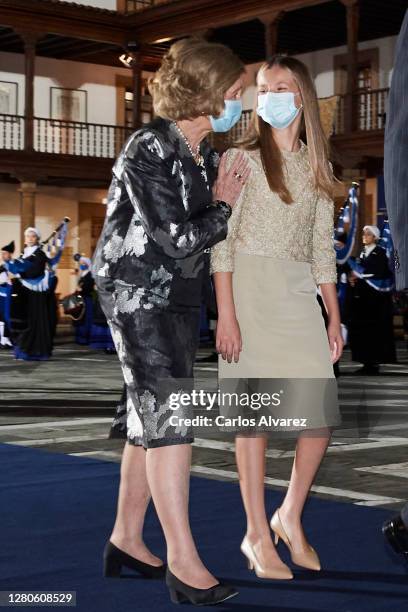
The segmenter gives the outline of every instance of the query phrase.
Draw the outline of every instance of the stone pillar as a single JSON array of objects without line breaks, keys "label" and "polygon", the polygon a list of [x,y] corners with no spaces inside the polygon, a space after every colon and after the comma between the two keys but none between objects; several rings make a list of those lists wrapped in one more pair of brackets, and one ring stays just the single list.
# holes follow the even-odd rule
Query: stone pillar
[{"label": "stone pillar", "polygon": [[24,245],[24,230],[30,226],[35,226],[35,200],[37,188],[37,184],[34,182],[22,181],[18,190],[20,194],[20,230],[21,250]]}]

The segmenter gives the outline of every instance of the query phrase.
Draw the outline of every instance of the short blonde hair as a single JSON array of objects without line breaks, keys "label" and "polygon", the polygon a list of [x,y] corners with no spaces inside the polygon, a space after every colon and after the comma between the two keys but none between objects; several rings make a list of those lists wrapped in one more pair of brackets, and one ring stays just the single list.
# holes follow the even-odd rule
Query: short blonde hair
[{"label": "short blonde hair", "polygon": [[153,106],[155,114],[165,119],[174,120],[193,119],[201,115],[220,115],[224,108],[224,97],[229,88],[238,80],[245,70],[243,63],[229,48],[221,44],[209,42],[199,38],[186,38],[173,44],[163,58],[161,67],[149,81],[149,90],[153,98]]}]

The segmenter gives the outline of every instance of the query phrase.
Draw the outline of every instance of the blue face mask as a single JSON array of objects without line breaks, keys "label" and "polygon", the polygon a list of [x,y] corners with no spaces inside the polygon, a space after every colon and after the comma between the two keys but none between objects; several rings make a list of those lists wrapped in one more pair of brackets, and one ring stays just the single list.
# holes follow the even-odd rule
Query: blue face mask
[{"label": "blue face mask", "polygon": [[88,268],[89,267],[85,264],[80,264],[79,267],[81,271],[87,270]]},{"label": "blue face mask", "polygon": [[289,126],[294,120],[296,118],[302,107],[297,108],[294,101],[295,95],[293,92],[268,92],[265,94],[258,94],[258,100],[257,113],[262,119],[273,127],[279,129],[283,129]]},{"label": "blue face mask", "polygon": [[225,107],[223,112],[218,118],[213,116],[209,117],[213,131],[216,132],[226,132],[230,130],[239,120],[241,116],[242,112],[242,100],[225,100]]}]

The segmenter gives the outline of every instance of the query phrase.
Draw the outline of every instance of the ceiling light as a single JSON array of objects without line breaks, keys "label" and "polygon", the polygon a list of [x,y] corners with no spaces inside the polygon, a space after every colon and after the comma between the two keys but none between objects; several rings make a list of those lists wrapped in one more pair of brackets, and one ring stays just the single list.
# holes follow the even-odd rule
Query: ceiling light
[{"label": "ceiling light", "polygon": [[119,56],[119,60],[120,60],[122,64],[128,68],[132,68],[136,60],[135,54],[140,50],[140,44],[135,41],[130,41],[127,45],[125,51]]}]

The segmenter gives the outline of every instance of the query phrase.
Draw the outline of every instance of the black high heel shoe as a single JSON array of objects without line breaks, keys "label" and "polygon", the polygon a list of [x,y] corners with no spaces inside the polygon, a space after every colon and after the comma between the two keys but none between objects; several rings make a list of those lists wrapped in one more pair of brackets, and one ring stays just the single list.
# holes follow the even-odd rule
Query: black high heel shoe
[{"label": "black high heel shoe", "polygon": [[115,546],[112,542],[108,541],[106,544],[103,555],[104,565],[103,573],[104,577],[120,578],[122,566],[135,570],[146,578],[154,579],[163,578],[165,574],[166,565],[154,566],[143,562],[129,555]]},{"label": "black high heel shoe", "polygon": [[215,605],[233,597],[239,593],[236,589],[224,583],[219,583],[207,589],[199,589],[188,585],[179,580],[167,567],[166,574],[166,583],[169,589],[171,601],[176,604],[188,602],[194,605]]},{"label": "black high heel shoe", "polygon": [[393,548],[395,552],[403,554],[403,555],[408,562],[408,530],[400,515],[397,515],[388,520],[383,524],[382,531],[384,535]]}]

